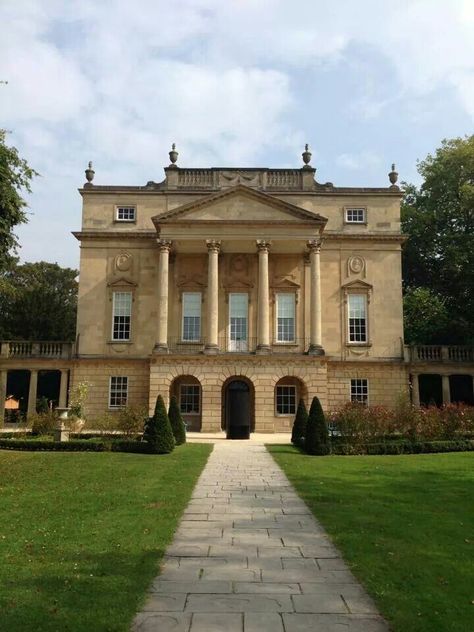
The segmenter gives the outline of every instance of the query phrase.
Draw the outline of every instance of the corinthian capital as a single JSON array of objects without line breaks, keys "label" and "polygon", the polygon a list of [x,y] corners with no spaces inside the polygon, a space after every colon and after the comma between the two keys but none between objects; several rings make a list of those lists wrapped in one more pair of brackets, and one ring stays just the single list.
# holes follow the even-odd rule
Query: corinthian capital
[{"label": "corinthian capital", "polygon": [[256,245],[259,252],[267,252],[268,254],[271,245],[271,241],[260,239],[261,240],[256,240]]},{"label": "corinthian capital", "polygon": [[220,252],[221,242],[220,240],[214,240],[208,239],[210,240],[206,240],[206,245],[209,253],[210,252],[215,252],[219,253]]},{"label": "corinthian capital", "polygon": [[318,239],[314,239],[310,240],[307,241],[307,246],[310,252],[312,252],[319,253],[321,249],[322,244],[322,240],[323,239],[319,238]]},{"label": "corinthian capital", "polygon": [[172,241],[170,240],[161,239],[157,239],[157,244],[160,251],[161,252],[169,252],[170,250],[172,245]]}]

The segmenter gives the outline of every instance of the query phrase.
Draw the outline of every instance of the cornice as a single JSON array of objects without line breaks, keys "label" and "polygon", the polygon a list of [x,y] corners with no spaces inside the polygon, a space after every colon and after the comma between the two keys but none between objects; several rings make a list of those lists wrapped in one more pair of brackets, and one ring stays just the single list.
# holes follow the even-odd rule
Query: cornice
[{"label": "cornice", "polygon": [[156,239],[157,235],[156,231],[152,230],[131,231],[103,230],[86,230],[82,231],[72,231],[73,236],[79,241],[86,239],[106,239],[110,238],[129,239]]}]

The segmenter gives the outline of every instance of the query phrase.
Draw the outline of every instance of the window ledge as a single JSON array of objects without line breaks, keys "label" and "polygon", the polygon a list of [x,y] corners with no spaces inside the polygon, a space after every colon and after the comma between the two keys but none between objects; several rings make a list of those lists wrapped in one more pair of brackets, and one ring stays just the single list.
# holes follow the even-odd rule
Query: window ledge
[{"label": "window ledge", "polygon": [[197,346],[205,344],[201,341],[197,341],[195,340],[191,341],[181,340],[182,341],[177,341],[176,345],[195,345]]},{"label": "window ledge", "polygon": [[372,342],[346,342],[345,346],[349,348],[355,347],[356,348],[367,348],[372,346]]},{"label": "window ledge", "polygon": [[289,342],[279,341],[274,341],[272,344],[272,346],[276,346],[293,347],[297,347],[302,346],[297,342],[292,342],[294,341]]},{"label": "window ledge", "polygon": [[133,344],[133,341],[131,340],[112,340],[114,339],[106,341],[106,344],[112,345],[119,344],[124,344],[129,345]]}]

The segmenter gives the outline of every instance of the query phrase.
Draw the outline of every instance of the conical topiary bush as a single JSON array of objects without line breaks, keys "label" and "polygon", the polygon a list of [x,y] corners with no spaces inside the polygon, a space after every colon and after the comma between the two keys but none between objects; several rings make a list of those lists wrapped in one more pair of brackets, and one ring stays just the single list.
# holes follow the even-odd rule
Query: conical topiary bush
[{"label": "conical topiary bush", "polygon": [[292,430],[291,442],[295,445],[301,445],[302,441],[306,434],[307,423],[308,419],[308,415],[306,407],[303,399],[300,399],[299,402]]},{"label": "conical topiary bush", "polygon": [[184,422],[182,418],[179,406],[177,400],[175,396],[171,397],[168,415],[172,431],[177,446],[186,443],[186,434]]},{"label": "conical topiary bush", "polygon": [[305,449],[308,454],[315,455],[325,455],[329,454],[330,450],[329,434],[324,414],[319,399],[315,396],[312,401],[308,418],[305,441]]},{"label": "conical topiary bush", "polygon": [[166,410],[162,396],[158,395],[156,402],[155,409],[153,417],[149,418],[145,425],[143,439],[149,444],[150,452],[158,454],[163,454],[170,453],[174,449],[175,443],[169,419]]}]

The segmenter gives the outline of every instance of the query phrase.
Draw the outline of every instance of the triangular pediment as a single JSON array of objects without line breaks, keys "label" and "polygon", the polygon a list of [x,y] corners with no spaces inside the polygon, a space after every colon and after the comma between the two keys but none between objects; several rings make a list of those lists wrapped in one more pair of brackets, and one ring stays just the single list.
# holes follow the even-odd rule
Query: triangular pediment
[{"label": "triangular pediment", "polygon": [[257,190],[241,185],[230,188],[194,201],[152,218],[156,226],[186,222],[249,223],[297,223],[302,222],[323,225],[327,222],[326,218],[302,208]]},{"label": "triangular pediment", "polygon": [[133,288],[137,286],[137,284],[124,278],[120,278],[118,279],[108,283],[108,287],[117,288],[117,287],[122,288]]},{"label": "triangular pediment", "polygon": [[372,285],[361,280],[355,280],[350,282],[349,282],[341,286],[343,290],[363,290],[367,291],[372,289]]}]

